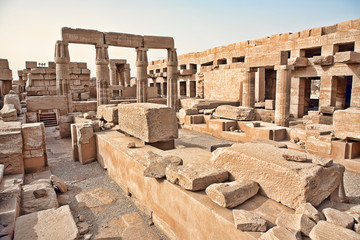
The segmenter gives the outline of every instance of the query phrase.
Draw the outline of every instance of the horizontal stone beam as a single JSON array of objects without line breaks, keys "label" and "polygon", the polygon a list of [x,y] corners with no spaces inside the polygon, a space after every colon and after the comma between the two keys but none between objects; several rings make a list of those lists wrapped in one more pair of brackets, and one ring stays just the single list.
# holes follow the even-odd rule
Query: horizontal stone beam
[{"label": "horizontal stone beam", "polygon": [[108,33],[104,33],[105,39],[106,44],[110,46],[129,47],[134,48],[143,47],[143,41],[144,43],[143,36],[137,35],[121,33],[109,32]]},{"label": "horizontal stone beam", "polygon": [[150,36],[149,36],[144,36],[144,48],[148,48],[163,49],[167,49],[174,48],[174,39],[171,37]]},{"label": "horizontal stone beam", "polygon": [[92,45],[100,44],[104,44],[104,42],[103,33],[96,30],[80,29],[74,29],[66,27],[62,27],[62,39],[67,42],[71,43],[88,44],[94,44]]}]

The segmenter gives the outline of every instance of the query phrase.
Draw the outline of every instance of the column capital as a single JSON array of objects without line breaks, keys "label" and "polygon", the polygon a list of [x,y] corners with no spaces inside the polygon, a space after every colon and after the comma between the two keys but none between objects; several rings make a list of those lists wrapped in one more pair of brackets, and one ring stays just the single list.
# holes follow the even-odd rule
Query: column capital
[{"label": "column capital", "polygon": [[56,64],[65,64],[70,63],[70,60],[68,48],[68,42],[59,40],[56,42],[55,49],[54,60]]},{"label": "column capital", "polygon": [[167,64],[167,66],[178,66],[178,60],[177,55],[176,48],[170,48],[169,50],[168,48]]},{"label": "column capital", "polygon": [[146,67],[148,66],[148,62],[147,53],[148,49],[146,48],[136,48],[137,56],[136,63],[136,67]]},{"label": "column capital", "polygon": [[109,63],[108,49],[108,45],[102,44],[97,44],[96,46],[95,44],[96,52],[96,62],[95,60],[96,65],[108,65]]}]

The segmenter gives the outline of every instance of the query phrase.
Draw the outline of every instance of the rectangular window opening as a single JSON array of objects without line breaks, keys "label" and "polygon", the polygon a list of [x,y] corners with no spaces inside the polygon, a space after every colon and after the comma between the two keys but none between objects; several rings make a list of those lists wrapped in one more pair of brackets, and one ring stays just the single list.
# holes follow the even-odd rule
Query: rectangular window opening
[{"label": "rectangular window opening", "polygon": [[232,63],[243,62],[245,62],[245,57],[233,57],[232,59]]}]

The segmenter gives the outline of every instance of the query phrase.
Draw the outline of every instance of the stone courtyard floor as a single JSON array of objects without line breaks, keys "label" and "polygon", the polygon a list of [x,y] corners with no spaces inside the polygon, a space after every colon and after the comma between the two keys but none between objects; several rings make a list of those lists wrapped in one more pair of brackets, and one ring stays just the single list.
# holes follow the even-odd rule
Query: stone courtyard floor
[{"label": "stone courtyard floor", "polygon": [[[87,223],[89,230],[87,237],[91,235],[91,239],[121,239],[138,239],[167,239],[135,205],[126,195],[124,191],[108,176],[106,171],[96,162],[84,165],[72,160],[71,139],[59,139],[58,135],[59,133],[56,127],[46,128],[46,139],[49,167],[52,173],[56,175],[65,181],[69,187],[69,191],[58,195],[59,206],[69,204],[75,220],[80,217],[79,225],[83,225]],[[224,144],[230,144],[234,142],[219,139],[211,136],[182,129],[179,129],[179,139],[176,140],[176,148],[193,147],[198,147],[210,151],[211,145]],[[346,171],[344,178],[344,184],[347,195],[352,203],[360,204],[360,174],[352,173]]]}]

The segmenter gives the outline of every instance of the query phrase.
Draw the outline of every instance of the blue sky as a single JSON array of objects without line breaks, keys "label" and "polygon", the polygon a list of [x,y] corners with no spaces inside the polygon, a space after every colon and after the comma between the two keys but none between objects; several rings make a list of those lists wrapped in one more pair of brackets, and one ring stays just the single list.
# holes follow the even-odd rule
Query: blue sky
[{"label": "blue sky", "polygon": [[[310,28],[331,25],[338,22],[360,18],[360,0],[323,1],[317,0],[269,1],[259,0],[255,1],[231,0],[216,1],[212,0],[156,0],[152,1],[130,0],[86,0],[46,0],[0,0],[0,58],[7,58],[13,71],[14,80],[18,78],[15,70],[24,69],[26,60],[34,60],[40,62],[53,61],[54,47],[56,40],[60,39],[60,29],[64,26],[76,28],[88,28],[103,31],[123,32],[136,34],[170,36],[174,37],[176,46],[179,54],[201,51],[214,47],[242,41],[265,37],[274,34],[299,31]],[[93,46],[71,44],[70,49],[71,61],[86,61],[94,76],[94,66],[95,50]],[[135,76],[135,49],[110,47],[109,52],[110,58],[127,58],[132,68],[132,75]],[[149,61],[166,56],[166,52],[162,50],[149,50]]]}]

